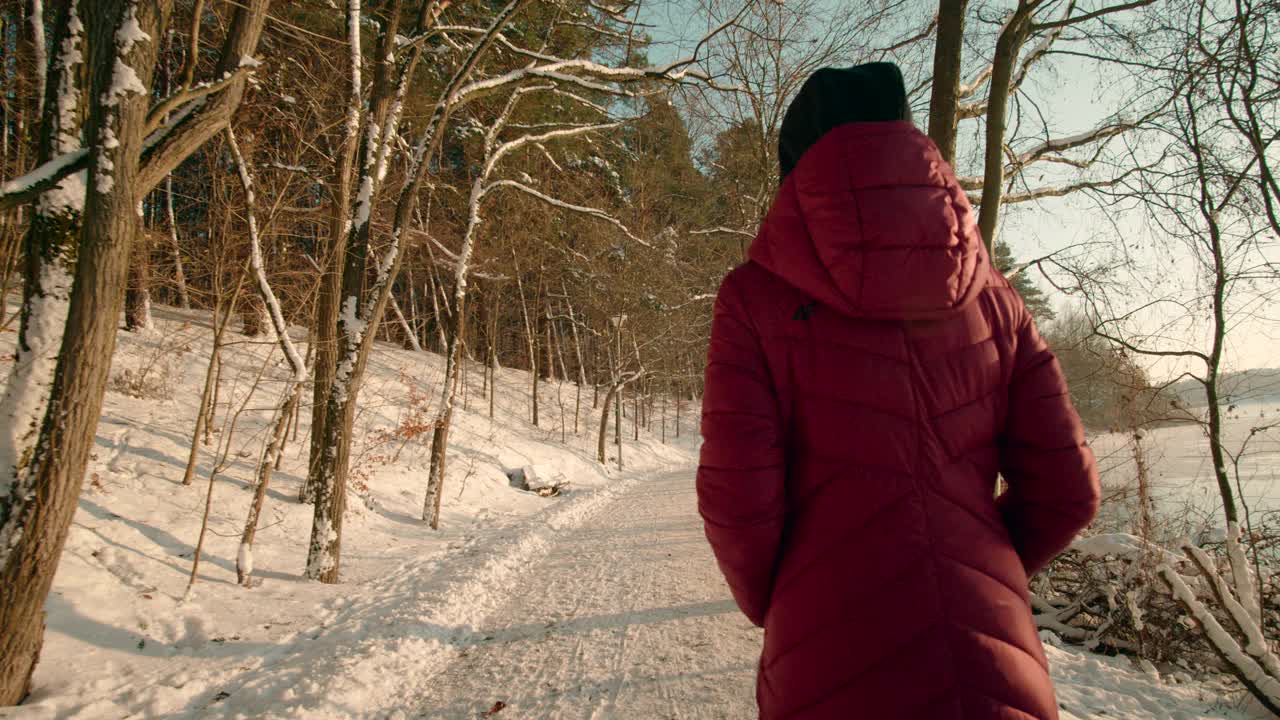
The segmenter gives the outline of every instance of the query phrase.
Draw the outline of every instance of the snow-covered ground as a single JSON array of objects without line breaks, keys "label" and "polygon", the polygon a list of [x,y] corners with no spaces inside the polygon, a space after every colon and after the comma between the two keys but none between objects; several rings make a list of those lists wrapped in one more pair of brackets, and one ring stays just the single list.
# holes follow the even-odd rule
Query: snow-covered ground
[{"label": "snow-covered ground", "polygon": [[[665,446],[653,432],[625,444],[626,473],[604,472],[595,462],[590,389],[584,393],[580,434],[573,434],[574,386],[543,385],[541,427],[528,423],[528,374],[502,370],[495,419],[490,420],[478,372],[471,374],[465,410],[456,415],[441,531],[433,533],[420,522],[429,435],[409,439],[391,432],[430,414],[443,368],[435,355],[380,348],[370,363],[353,451],[356,483],[368,489],[350,497],[339,586],[301,579],[312,512],[295,500],[306,462],[306,418],[273,483],[255,548],[256,588],[235,585],[235,557],[250,496],[248,490],[274,395],[286,373],[271,345],[231,335],[217,425],[226,423],[226,406],[243,407],[225,468],[214,485],[213,511],[194,599],[182,601],[218,439],[203,449],[194,486],[180,485],[209,350],[209,317],[158,307],[157,331],[136,335],[122,332],[90,474],[48,604],[48,633],[31,700],[20,708],[0,709],[4,718],[474,718],[486,715],[516,718],[752,718],[753,674],[761,636],[735,611],[702,536],[693,496],[694,416],[686,408],[682,438]],[[1212,679],[1162,678],[1117,659],[1051,646],[1048,650],[1066,718],[1250,718],[1239,693]],[[569,491],[550,499],[512,488],[504,471],[536,463],[565,475]],[[145,369],[150,384],[141,399],[120,391]],[[267,371],[255,397],[245,405],[246,391],[265,366]],[[0,333],[0,352],[10,353],[13,335]],[[561,399],[568,441],[561,443]]]}]

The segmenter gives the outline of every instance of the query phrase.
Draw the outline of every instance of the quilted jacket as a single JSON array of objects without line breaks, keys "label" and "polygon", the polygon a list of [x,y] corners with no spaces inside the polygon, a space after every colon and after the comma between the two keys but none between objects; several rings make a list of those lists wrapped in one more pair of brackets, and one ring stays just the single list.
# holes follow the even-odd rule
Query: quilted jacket
[{"label": "quilted jacket", "polygon": [[[1063,549],[1094,515],[1100,498],[1096,468],[1060,369],[1018,295],[991,265],[966,197],[931,141],[908,122],[842,124],[818,140],[786,178],[750,250],[750,260],[727,275],[716,300],[704,395],[698,504],[716,559],[743,614],[766,629],[756,688],[761,719],[1053,720],[1059,716],[1044,654],[1029,606],[1027,579]],[[1007,491],[995,499],[997,473],[1007,481]]]}]

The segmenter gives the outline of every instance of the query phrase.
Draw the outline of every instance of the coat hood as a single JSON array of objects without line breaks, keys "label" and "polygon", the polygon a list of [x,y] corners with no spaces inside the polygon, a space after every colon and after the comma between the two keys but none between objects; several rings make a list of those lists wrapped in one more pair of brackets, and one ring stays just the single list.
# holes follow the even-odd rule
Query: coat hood
[{"label": "coat hood", "polygon": [[931,140],[909,122],[855,122],[831,129],[803,153],[793,171],[786,176],[750,250],[750,259],[817,301],[848,315],[873,319],[930,319],[948,316],[968,305],[989,281],[990,262],[971,207],[952,170]]}]

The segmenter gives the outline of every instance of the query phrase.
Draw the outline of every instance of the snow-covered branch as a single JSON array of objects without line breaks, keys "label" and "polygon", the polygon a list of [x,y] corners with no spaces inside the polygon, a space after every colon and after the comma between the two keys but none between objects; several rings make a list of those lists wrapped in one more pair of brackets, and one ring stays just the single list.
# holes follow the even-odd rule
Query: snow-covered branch
[{"label": "snow-covered branch", "polygon": [[497,162],[510,153],[530,144],[539,144],[543,142],[577,136],[599,131],[620,127],[623,122],[612,122],[563,128],[533,135],[524,135],[503,143],[494,149],[487,164],[492,168]]},{"label": "snow-covered branch", "polygon": [[247,228],[250,246],[250,268],[281,348],[293,372],[292,383],[304,383],[307,376],[305,363],[289,336],[288,327],[277,298],[268,281],[262,257],[260,235],[256,217],[254,185],[248,166],[243,157],[232,128],[228,127],[225,132],[229,148],[245,195]]},{"label": "snow-covered branch", "polygon": [[739,229],[737,229],[721,226],[718,227],[693,230],[689,231],[690,235],[728,234],[736,235],[751,238],[755,238],[755,233]]},{"label": "snow-covered branch", "polygon": [[[1210,609],[1175,570],[1168,563],[1163,563],[1155,570],[1174,597],[1201,628],[1206,639],[1232,672],[1254,695],[1274,712],[1280,712],[1280,678],[1274,673],[1278,662],[1265,643],[1258,647],[1250,637],[1247,648],[1243,648],[1221,624]],[[1227,589],[1203,553],[1187,552],[1216,596]],[[1228,592],[1225,597],[1218,598],[1221,603],[1230,596]],[[1190,546],[1184,542],[1184,551]]]},{"label": "snow-covered branch", "polygon": [[88,166],[89,150],[81,148],[55,157],[25,174],[0,184],[0,211],[31,202],[47,191],[53,188],[69,175],[85,170]]},{"label": "snow-covered branch", "polygon": [[617,228],[631,240],[645,247],[652,248],[651,244],[633,234],[622,222],[605,211],[597,208],[573,204],[553,197],[532,188],[522,183],[511,180],[499,180],[488,184],[485,188],[485,193],[501,187],[510,187],[540,200],[554,207],[589,216],[608,222]]}]

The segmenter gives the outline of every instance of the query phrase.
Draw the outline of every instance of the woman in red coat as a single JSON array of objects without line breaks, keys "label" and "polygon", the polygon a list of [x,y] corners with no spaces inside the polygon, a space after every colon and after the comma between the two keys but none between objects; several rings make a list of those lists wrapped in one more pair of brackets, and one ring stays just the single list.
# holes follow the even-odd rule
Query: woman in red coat
[{"label": "woman in red coat", "polygon": [[[783,183],[743,265],[727,275],[717,296],[706,377],[697,495],[708,538],[739,608],[766,632],[756,688],[761,719],[1053,720],[1059,717],[1045,658],[1029,605],[1027,581],[1092,520],[1100,499],[1096,468],[1060,369],[1018,295],[992,266],[965,194],[933,143],[911,123],[901,74],[894,65],[883,63],[817,72],[803,87],[784,118],[779,146]],[[1008,490],[994,499],[997,473],[1007,481]]]}]

